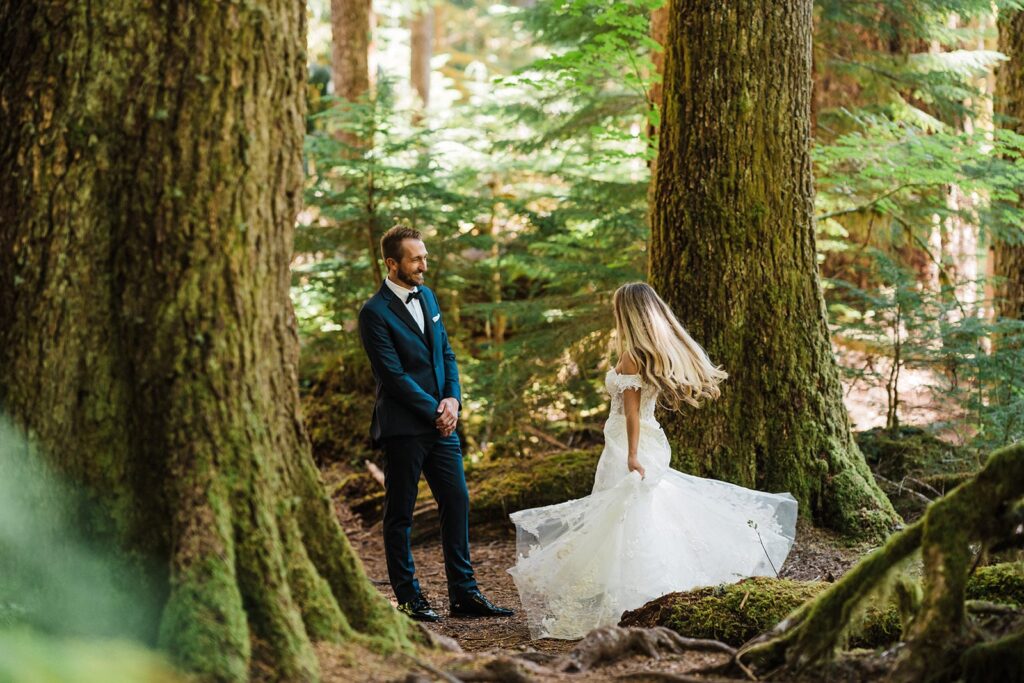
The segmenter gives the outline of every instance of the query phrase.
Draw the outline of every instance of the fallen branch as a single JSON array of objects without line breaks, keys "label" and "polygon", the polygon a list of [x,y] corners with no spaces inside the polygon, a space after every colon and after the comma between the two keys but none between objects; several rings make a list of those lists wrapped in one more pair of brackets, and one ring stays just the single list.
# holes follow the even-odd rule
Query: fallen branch
[{"label": "fallen branch", "polygon": [[912,483],[920,489],[924,489],[931,498],[936,499],[941,497],[945,494],[939,490],[923,481],[905,474],[902,480]]},{"label": "fallen branch", "polygon": [[570,447],[554,437],[530,425],[524,425],[522,428],[524,431],[541,439],[561,450],[569,451]]},{"label": "fallen branch", "polygon": [[915,497],[926,505],[931,504],[934,500],[911,488],[903,486],[903,482],[897,483],[876,472],[873,472],[875,479],[878,480],[894,489],[897,495],[901,495],[905,492]]}]

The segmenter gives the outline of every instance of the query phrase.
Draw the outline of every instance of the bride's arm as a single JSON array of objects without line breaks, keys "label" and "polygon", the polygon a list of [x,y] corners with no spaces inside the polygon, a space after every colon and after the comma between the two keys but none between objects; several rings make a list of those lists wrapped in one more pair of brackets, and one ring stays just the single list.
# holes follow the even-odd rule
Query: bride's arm
[{"label": "bride's arm", "polygon": [[[638,446],[640,426],[641,389],[625,389],[623,393],[623,410],[626,424],[628,451],[628,457],[627,464],[629,471],[637,471],[643,477],[645,472],[638,459]],[[628,356],[623,356],[615,370],[621,374],[635,374],[639,371],[634,360]]]},{"label": "bride's arm", "polygon": [[627,432],[628,456],[627,465],[630,471],[638,471],[642,478],[645,474],[644,468],[640,464],[637,456],[640,426],[640,413],[641,389],[626,389],[623,393],[623,407]]}]

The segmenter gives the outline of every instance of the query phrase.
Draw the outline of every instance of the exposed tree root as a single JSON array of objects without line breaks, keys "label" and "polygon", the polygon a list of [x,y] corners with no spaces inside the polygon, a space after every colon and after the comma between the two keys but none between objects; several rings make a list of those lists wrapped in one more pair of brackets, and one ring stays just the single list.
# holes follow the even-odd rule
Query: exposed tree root
[{"label": "exposed tree root", "polygon": [[[679,654],[689,650],[716,652],[733,658],[736,650],[720,641],[686,638],[665,627],[646,628],[610,626],[594,630],[571,651],[563,656],[550,656],[539,653],[525,653],[514,655],[472,656],[449,667],[445,673],[461,681],[500,681],[504,683],[531,683],[539,677],[552,677],[567,673],[585,673],[601,665],[611,664],[635,655],[643,655],[656,660],[667,654]],[[645,676],[661,680],[686,681],[695,679],[684,677],[668,677],[667,673],[653,672],[637,672],[641,679]],[[706,683],[717,679],[700,678]]]},{"label": "exposed tree root", "polygon": [[421,623],[416,622],[416,627],[420,630],[421,639],[432,647],[442,651],[454,653],[462,653],[463,649],[459,644],[456,639],[433,631]]},{"label": "exposed tree root", "polygon": [[552,677],[556,672],[551,669],[520,658],[507,655],[498,655],[487,658],[482,658],[475,656],[467,662],[453,668],[448,668],[448,673],[460,681],[469,682],[476,682],[497,681],[503,683],[533,683],[538,676]]},{"label": "exposed tree root", "polygon": [[696,650],[716,652],[733,656],[737,651],[721,641],[686,638],[666,627],[657,627],[649,629],[627,627],[609,626],[592,631],[570,652],[555,663],[555,669],[566,672],[581,672],[590,670],[596,665],[614,662],[635,654],[642,654],[658,660],[663,654],[678,654],[687,650]]},{"label": "exposed tree root", "polygon": [[639,683],[741,683],[747,679],[741,679],[701,676],[654,671],[637,671],[617,676],[615,680],[632,681]]},{"label": "exposed tree root", "polygon": [[830,661],[856,616],[876,592],[885,591],[896,568],[920,548],[924,567],[923,597],[903,636],[906,646],[895,650],[895,664],[890,681],[927,681],[954,677],[966,666],[995,659],[986,655],[991,650],[1005,651],[1000,643],[1020,643],[1020,634],[968,650],[976,654],[961,661],[958,654],[977,637],[967,632],[965,616],[965,588],[973,558],[970,543],[989,545],[1003,541],[1016,518],[1015,504],[1024,494],[1024,443],[995,451],[977,476],[933,503],[919,521],[894,534],[883,547],[872,553],[821,595],[796,610],[773,629],[742,646],[734,661],[752,667],[764,676],[782,668],[797,672]]}]

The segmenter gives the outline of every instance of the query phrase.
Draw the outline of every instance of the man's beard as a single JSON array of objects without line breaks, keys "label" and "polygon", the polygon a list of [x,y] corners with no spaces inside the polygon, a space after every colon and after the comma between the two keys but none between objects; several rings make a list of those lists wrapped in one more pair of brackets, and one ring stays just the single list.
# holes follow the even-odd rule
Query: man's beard
[{"label": "man's beard", "polygon": [[399,280],[410,287],[417,287],[419,283],[415,280],[413,276],[405,273],[400,270],[396,273]]}]

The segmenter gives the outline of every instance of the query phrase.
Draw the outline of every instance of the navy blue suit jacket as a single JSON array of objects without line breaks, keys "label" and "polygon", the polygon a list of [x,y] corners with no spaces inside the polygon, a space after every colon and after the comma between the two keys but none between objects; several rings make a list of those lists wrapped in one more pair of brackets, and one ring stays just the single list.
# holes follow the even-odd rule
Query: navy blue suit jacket
[{"label": "navy blue suit jacket", "polygon": [[450,346],[436,297],[429,288],[419,285],[420,300],[424,315],[425,333],[421,331],[406,307],[384,283],[378,292],[365,303],[359,312],[359,332],[376,380],[376,399],[371,425],[371,437],[375,444],[384,438],[427,434],[437,432],[435,423],[438,406],[442,398],[456,398],[461,408],[461,391],[455,355]]}]

